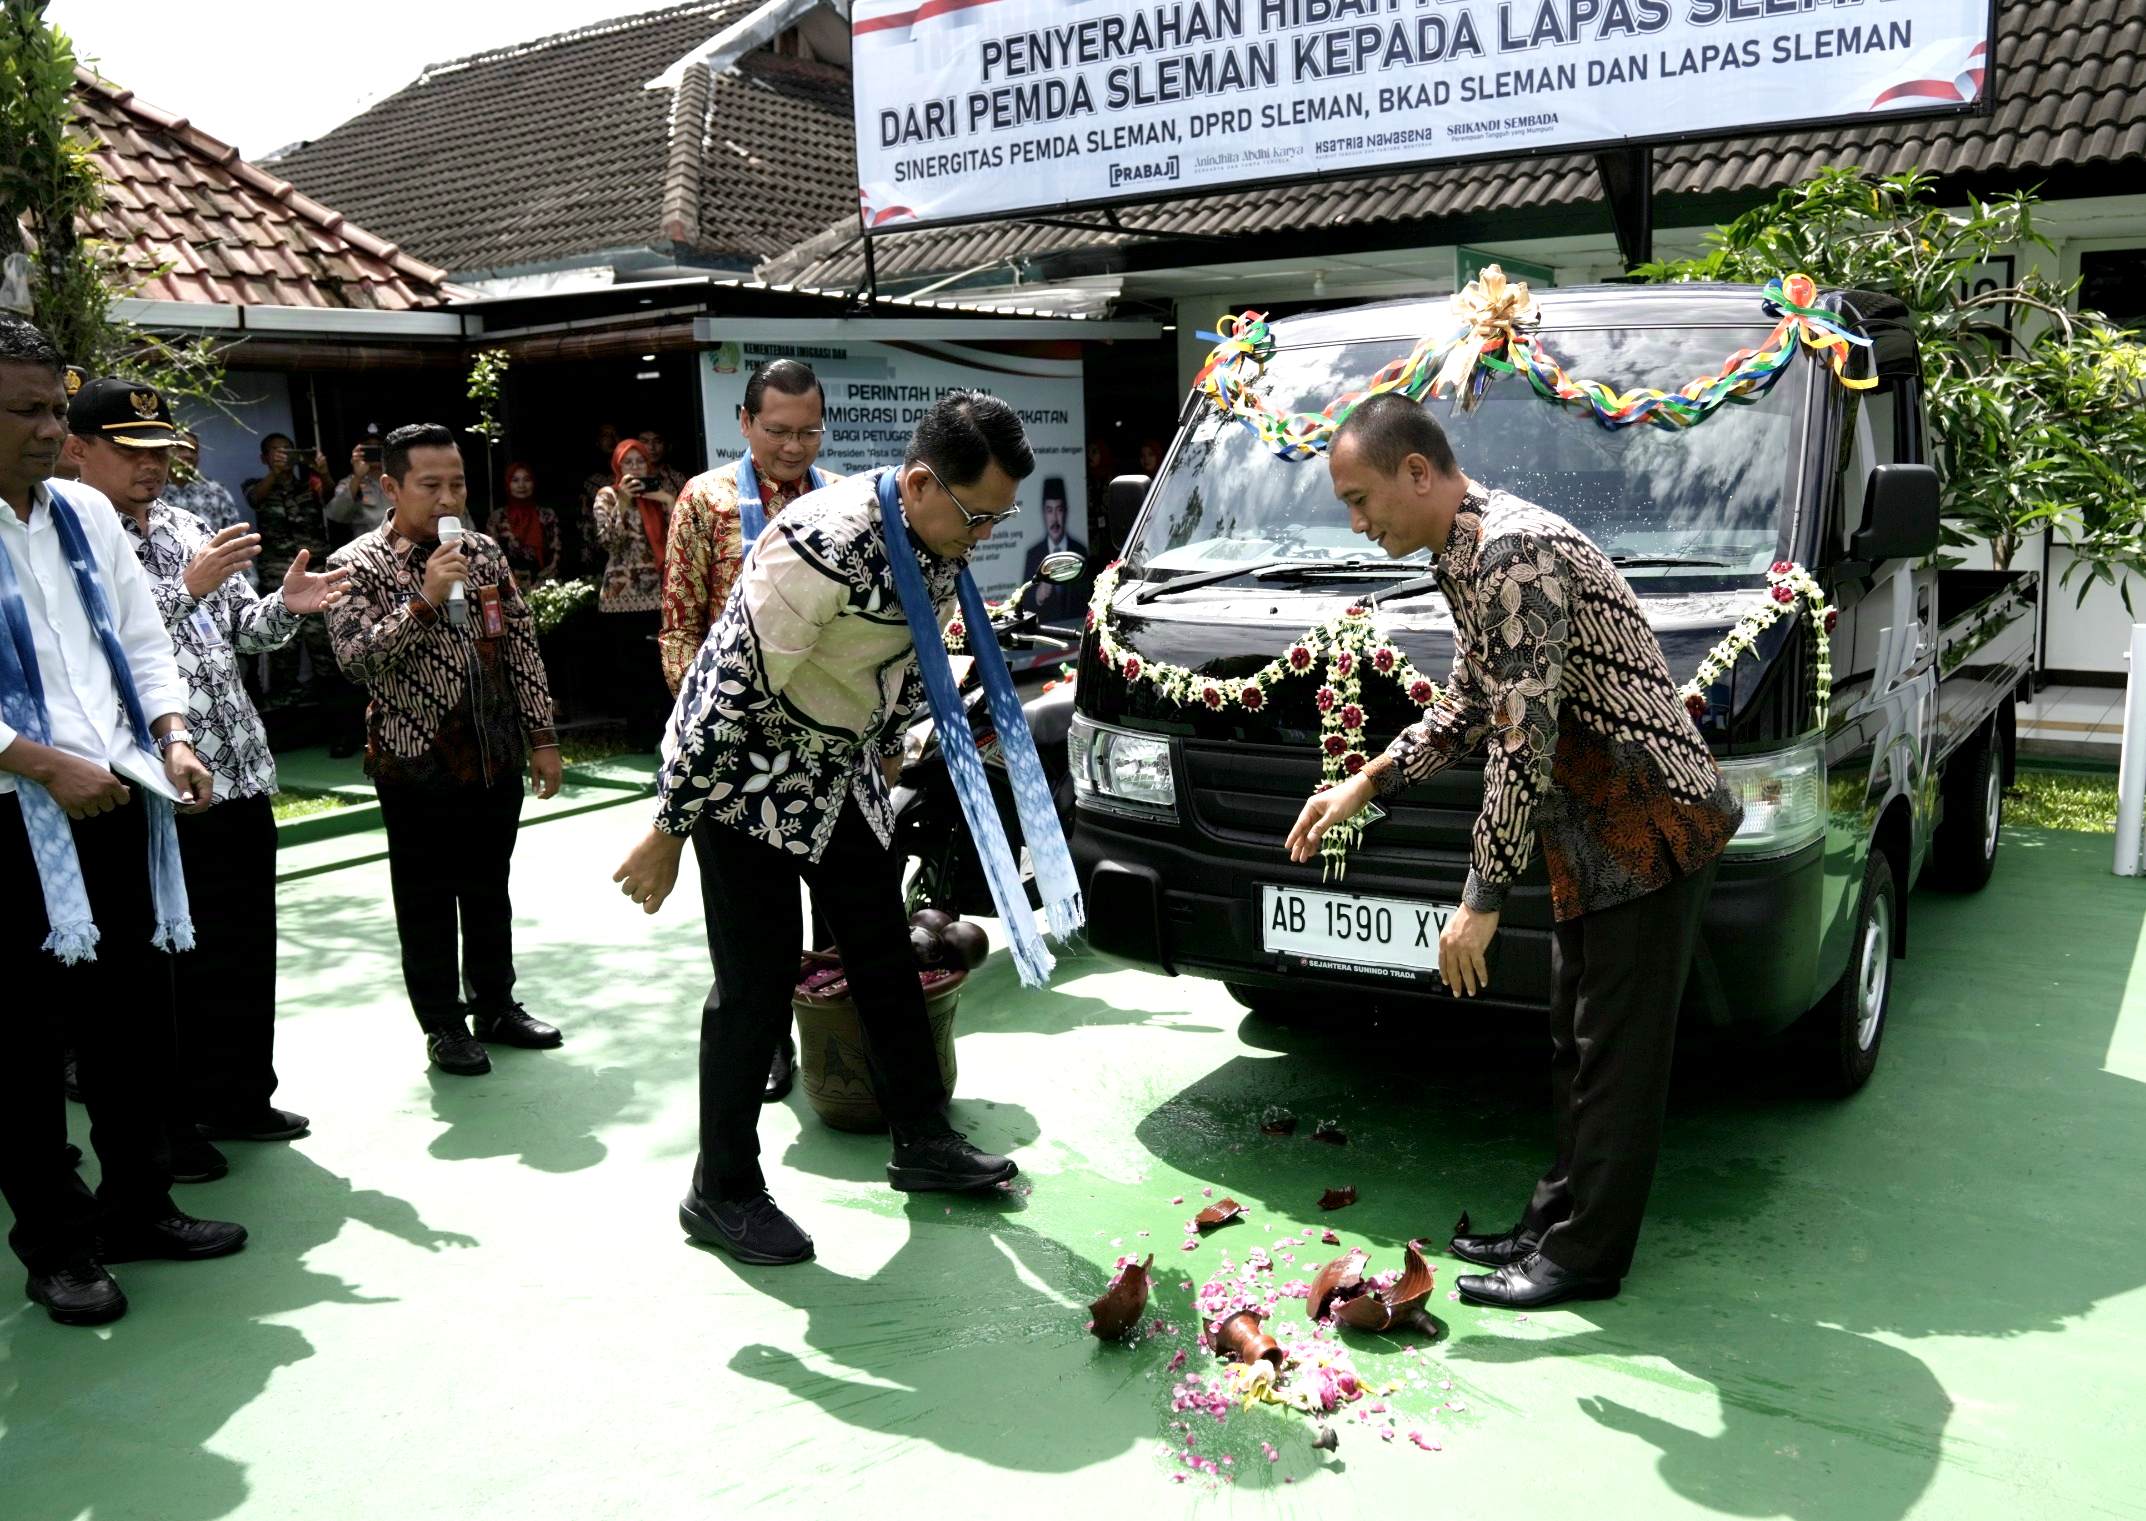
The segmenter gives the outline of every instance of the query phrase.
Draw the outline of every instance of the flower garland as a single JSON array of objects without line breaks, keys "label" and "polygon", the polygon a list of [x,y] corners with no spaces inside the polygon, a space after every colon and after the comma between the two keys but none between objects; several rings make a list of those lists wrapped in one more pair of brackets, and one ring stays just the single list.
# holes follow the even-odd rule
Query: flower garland
[{"label": "flower garland", "polygon": [[1793,615],[1799,603],[1814,629],[1815,699],[1817,725],[1823,730],[1829,718],[1832,681],[1830,637],[1838,622],[1838,611],[1830,606],[1824,590],[1807,569],[1793,562],[1778,561],[1769,569],[1767,598],[1751,613],[1737,623],[1702,660],[1693,677],[1678,690],[1695,722],[1703,721],[1708,709],[1707,690],[1743,656],[1754,651],[1759,636],[1778,622]]},{"label": "flower garland", "polygon": [[[1218,713],[1232,706],[1254,714],[1263,711],[1275,686],[1293,677],[1325,676],[1312,695],[1321,719],[1322,792],[1361,772],[1370,759],[1366,747],[1363,681],[1367,674],[1396,683],[1412,705],[1428,709],[1442,698],[1439,685],[1419,671],[1398,648],[1380,637],[1368,607],[1354,604],[1332,620],[1305,630],[1282,654],[1249,676],[1222,680],[1183,667],[1149,659],[1124,643],[1117,629],[1113,601],[1123,562],[1115,562],[1097,576],[1087,622],[1096,635],[1099,660],[1132,687],[1144,682],[1166,701]],[[1373,804],[1327,832],[1320,846],[1326,877],[1343,876],[1348,854],[1382,812]]]},{"label": "flower garland", "polygon": [[1700,423],[1730,400],[1753,400],[1769,391],[1802,347],[1822,355],[1841,385],[1859,390],[1875,386],[1876,376],[1850,376],[1846,369],[1852,349],[1869,347],[1869,340],[1848,330],[1837,315],[1817,308],[1817,284],[1805,273],[1777,276],[1765,286],[1761,303],[1777,324],[1757,348],[1737,349],[1714,373],[1689,380],[1673,392],[1645,387],[1622,393],[1599,381],[1571,378],[1532,330],[1541,317],[1525,282],[1510,282],[1494,264],[1452,298],[1453,322],[1377,372],[1365,389],[1343,393],[1318,413],[1282,413],[1254,389],[1275,348],[1275,337],[1262,312],[1220,318],[1216,345],[1194,383],[1219,409],[1251,429],[1282,459],[1302,460],[1324,451],[1354,406],[1370,396],[1393,390],[1419,401],[1426,395],[1455,395],[1464,409],[1473,409],[1493,376],[1524,373],[1538,397],[1589,411],[1604,428],[1617,429],[1642,423],[1677,429]]},{"label": "flower garland", "polygon": [[[957,611],[943,626],[942,635],[947,653],[953,655],[967,652],[967,630],[961,614]],[[985,607],[995,623],[999,615],[1010,608],[1016,608],[1035,584],[1035,577],[1016,587],[1007,597],[996,601],[985,599]]]}]

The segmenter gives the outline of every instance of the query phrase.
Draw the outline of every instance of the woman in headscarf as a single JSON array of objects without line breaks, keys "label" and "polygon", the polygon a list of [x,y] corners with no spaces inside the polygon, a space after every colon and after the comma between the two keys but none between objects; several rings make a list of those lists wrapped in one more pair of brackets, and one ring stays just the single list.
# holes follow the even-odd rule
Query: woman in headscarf
[{"label": "woman in headscarf", "polygon": [[561,551],[559,525],[553,509],[537,505],[535,473],[524,463],[510,463],[505,476],[507,500],[495,526],[497,538],[519,585],[525,589],[557,578]]},{"label": "woman in headscarf", "polygon": [[611,637],[623,715],[652,749],[671,703],[662,677],[657,641],[669,520],[676,498],[656,476],[643,444],[635,437],[618,443],[612,457],[613,481],[597,493],[594,507],[599,539],[609,555],[600,586],[599,608]]}]

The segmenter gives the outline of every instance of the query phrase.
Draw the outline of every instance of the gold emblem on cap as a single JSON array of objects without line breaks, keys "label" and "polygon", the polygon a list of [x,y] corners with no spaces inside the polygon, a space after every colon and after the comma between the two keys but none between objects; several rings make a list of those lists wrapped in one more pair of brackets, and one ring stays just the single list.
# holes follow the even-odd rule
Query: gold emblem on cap
[{"label": "gold emblem on cap", "polygon": [[155,420],[158,414],[159,400],[157,393],[152,390],[139,390],[130,392],[129,400],[138,417],[147,420]]},{"label": "gold emblem on cap", "polygon": [[80,370],[70,366],[64,372],[64,384],[67,395],[71,398],[79,392],[83,384],[83,376]]}]

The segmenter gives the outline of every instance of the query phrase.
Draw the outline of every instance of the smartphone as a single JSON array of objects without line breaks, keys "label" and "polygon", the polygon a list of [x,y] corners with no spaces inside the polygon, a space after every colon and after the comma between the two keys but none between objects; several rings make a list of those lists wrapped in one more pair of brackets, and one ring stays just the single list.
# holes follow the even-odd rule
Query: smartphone
[{"label": "smartphone", "polygon": [[380,463],[384,456],[383,445],[367,443],[361,446],[360,453],[364,460],[371,463]]}]

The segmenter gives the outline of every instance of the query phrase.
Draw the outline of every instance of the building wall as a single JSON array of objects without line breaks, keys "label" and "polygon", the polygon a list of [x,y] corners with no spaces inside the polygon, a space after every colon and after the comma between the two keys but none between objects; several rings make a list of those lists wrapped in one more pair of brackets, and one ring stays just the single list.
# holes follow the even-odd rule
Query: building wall
[{"label": "building wall", "polygon": [[260,443],[270,432],[294,433],[290,378],[281,372],[231,371],[226,378],[233,399],[227,403],[230,414],[199,406],[181,407],[181,421],[199,434],[201,443],[201,470],[205,477],[221,482],[237,497],[243,480],[261,475]]}]

